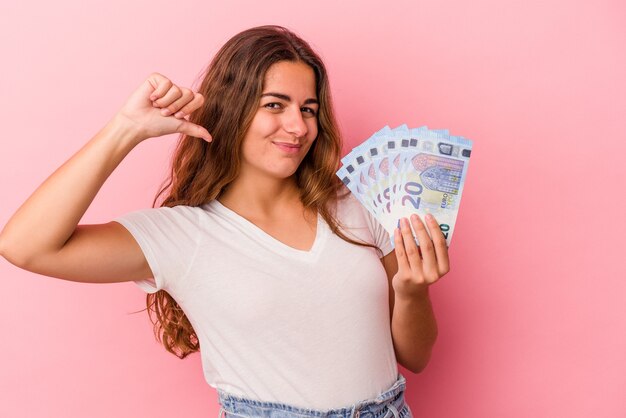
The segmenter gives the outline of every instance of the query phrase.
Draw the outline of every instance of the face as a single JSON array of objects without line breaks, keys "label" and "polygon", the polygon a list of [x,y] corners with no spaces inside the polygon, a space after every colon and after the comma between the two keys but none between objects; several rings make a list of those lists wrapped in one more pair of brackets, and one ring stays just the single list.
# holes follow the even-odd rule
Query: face
[{"label": "face", "polygon": [[304,63],[296,62],[282,61],[272,65],[266,73],[262,95],[253,120],[243,140],[241,169],[241,173],[268,176],[279,178],[286,178],[294,174],[317,136],[317,115],[319,108],[316,94],[315,75],[313,69]]}]

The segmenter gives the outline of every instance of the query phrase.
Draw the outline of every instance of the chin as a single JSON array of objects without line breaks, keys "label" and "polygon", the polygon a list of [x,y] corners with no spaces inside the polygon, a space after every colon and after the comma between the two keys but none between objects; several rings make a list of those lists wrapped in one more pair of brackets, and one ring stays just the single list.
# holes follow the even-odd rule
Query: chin
[{"label": "chin", "polygon": [[287,179],[295,175],[298,170],[298,167],[294,168],[296,169],[289,170],[285,170],[278,172],[274,172],[273,174],[275,177],[283,179]]}]

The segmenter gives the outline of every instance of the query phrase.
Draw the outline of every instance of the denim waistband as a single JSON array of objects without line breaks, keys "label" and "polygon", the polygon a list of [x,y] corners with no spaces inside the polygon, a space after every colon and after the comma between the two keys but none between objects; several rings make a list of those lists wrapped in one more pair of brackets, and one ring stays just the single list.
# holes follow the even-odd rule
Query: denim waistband
[{"label": "denim waistband", "polygon": [[411,411],[404,401],[404,393],[406,385],[406,378],[398,372],[398,378],[390,388],[374,398],[361,401],[346,407],[328,410],[309,409],[287,404],[249,399],[227,393],[218,389],[218,398],[221,408],[219,418],[226,414],[238,417],[288,418],[318,417],[337,418],[388,418],[392,417],[399,418],[412,417]]}]

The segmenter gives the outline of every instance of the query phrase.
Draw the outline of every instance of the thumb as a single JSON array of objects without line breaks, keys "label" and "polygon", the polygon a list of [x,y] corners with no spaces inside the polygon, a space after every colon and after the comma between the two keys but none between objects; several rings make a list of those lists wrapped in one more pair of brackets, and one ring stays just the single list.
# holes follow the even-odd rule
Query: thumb
[{"label": "thumb", "polygon": [[203,127],[193,123],[185,120],[181,120],[181,124],[177,130],[177,132],[182,133],[186,135],[195,137],[202,138],[208,142],[212,142],[212,137],[208,131]]}]

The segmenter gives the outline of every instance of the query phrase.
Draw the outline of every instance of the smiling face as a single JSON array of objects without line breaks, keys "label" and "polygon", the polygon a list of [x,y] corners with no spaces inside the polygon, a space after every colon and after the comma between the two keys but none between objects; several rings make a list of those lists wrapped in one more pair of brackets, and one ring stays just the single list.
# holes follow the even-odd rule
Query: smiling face
[{"label": "smiling face", "polygon": [[266,73],[261,98],[253,120],[243,140],[242,147],[241,173],[282,178],[291,177],[295,172],[318,135],[317,114],[319,107],[316,94],[315,75],[311,67],[301,62],[282,61],[272,65]]}]

